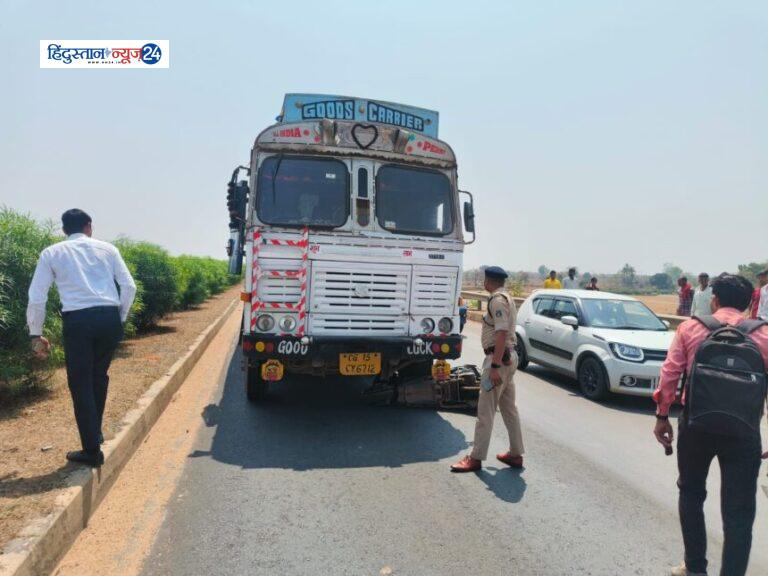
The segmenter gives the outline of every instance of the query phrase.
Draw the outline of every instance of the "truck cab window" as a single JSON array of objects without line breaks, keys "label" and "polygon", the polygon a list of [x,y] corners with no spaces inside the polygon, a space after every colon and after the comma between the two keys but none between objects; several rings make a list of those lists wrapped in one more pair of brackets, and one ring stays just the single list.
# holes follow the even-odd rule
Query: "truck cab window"
[{"label": "truck cab window", "polygon": [[267,224],[290,226],[305,226],[323,228],[336,228],[346,223],[349,215],[349,174],[345,164],[340,161],[312,157],[286,156],[281,155],[268,157],[259,168],[258,178],[256,208],[259,220]]},{"label": "truck cab window", "polygon": [[392,165],[386,165],[379,169],[376,178],[376,214],[380,225],[391,232],[442,236],[453,232],[453,223],[452,188],[449,179],[440,171]]}]

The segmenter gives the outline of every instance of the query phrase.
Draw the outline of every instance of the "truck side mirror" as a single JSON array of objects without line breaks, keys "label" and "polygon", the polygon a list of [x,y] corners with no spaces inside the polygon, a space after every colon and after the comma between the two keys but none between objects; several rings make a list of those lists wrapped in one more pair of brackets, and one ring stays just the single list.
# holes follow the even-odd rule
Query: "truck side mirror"
[{"label": "truck side mirror", "polygon": [[475,225],[475,217],[473,203],[473,197],[471,193],[466,191],[459,191],[459,194],[465,194],[470,200],[463,203],[463,213],[464,227],[466,231],[472,234],[472,238],[470,242],[465,241],[465,244],[470,244],[474,242],[476,238]]},{"label": "truck side mirror", "polygon": [[229,215],[229,222],[230,236],[226,248],[229,259],[228,269],[230,274],[238,275],[242,272],[244,239],[249,193],[248,181],[238,179],[240,170],[251,172],[246,166],[238,166],[234,171],[228,184],[227,195],[227,204]]},{"label": "truck side mirror", "polygon": [[473,206],[472,202],[464,202],[464,226],[466,231],[474,234],[475,230],[475,218]]}]

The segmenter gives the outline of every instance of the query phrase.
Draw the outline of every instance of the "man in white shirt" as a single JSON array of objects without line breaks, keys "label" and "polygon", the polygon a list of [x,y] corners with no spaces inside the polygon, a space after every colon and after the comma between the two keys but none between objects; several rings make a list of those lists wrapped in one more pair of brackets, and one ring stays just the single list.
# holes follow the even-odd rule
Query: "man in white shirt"
[{"label": "man in white shirt", "polygon": [[56,282],[62,304],[63,338],[68,383],[83,449],[66,454],[68,460],[100,467],[104,459],[100,446],[103,439],[101,428],[109,381],[108,370],[115,350],[123,335],[123,324],[126,320],[136,292],[136,286],[118,250],[110,244],[92,238],[92,220],[83,210],[73,209],[62,214],[63,229],[67,239],[45,249],[41,254],[30,286],[27,319],[33,352],[41,359],[48,355],[50,344],[43,334],[48,293],[51,283]]},{"label": "man in white shirt", "polygon": [[573,268],[569,268],[567,277],[563,278],[563,289],[579,289],[579,282],[576,276],[576,272],[577,272],[576,268],[572,267]]},{"label": "man in white shirt", "polygon": [[712,315],[711,305],[712,295],[712,289],[709,283],[709,277],[707,273],[701,273],[698,277],[699,286],[695,289],[692,303],[691,316],[701,317]]},{"label": "man in white shirt", "polygon": [[757,309],[757,318],[765,320],[768,320],[768,283],[766,283],[766,279],[768,279],[768,268],[759,274],[760,284],[761,284],[759,302]]}]

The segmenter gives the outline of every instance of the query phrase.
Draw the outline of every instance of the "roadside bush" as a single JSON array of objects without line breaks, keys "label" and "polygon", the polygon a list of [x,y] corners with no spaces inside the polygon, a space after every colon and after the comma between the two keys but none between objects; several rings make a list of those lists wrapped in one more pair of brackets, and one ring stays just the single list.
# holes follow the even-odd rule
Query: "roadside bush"
[{"label": "roadside bush", "polygon": [[155,325],[159,319],[174,310],[179,296],[179,284],[177,271],[172,258],[166,250],[152,243],[135,241],[127,238],[120,238],[115,243],[131,271],[138,286],[140,284],[141,307],[133,315],[132,322],[137,330],[142,330]]},{"label": "roadside bush", "polygon": [[200,304],[211,296],[222,292],[229,286],[239,281],[239,276],[228,275],[228,265],[226,261],[218,260],[208,257],[202,257],[185,255],[174,258],[174,264],[177,270],[179,281],[179,299],[177,305],[180,309],[186,309]]},{"label": "roadside bush", "polygon": [[[0,206],[0,398],[29,391],[42,384],[51,376],[52,369],[63,364],[63,348],[61,344],[61,327],[60,301],[54,284],[49,294],[44,334],[52,344],[50,357],[45,363],[34,359],[30,351],[26,315],[29,286],[41,251],[48,246],[63,239],[57,232],[57,226],[51,222],[40,223],[31,217]],[[239,278],[227,275],[227,263],[210,258],[188,256],[172,257],[163,248],[150,243],[121,238],[115,242],[137,284],[137,294],[125,327],[126,336],[130,337],[155,324],[165,315],[177,308],[186,308],[200,304],[211,295],[222,291]]]},{"label": "roadside bush", "polygon": [[46,247],[62,238],[55,233],[53,223],[40,224],[30,217],[13,211],[3,206],[0,210],[0,394],[12,393],[33,387],[44,381],[50,374],[50,369],[62,361],[63,353],[60,346],[55,346],[60,342],[61,326],[60,306],[58,294],[54,288],[49,295],[44,335],[54,344],[51,356],[47,362],[40,362],[33,359],[29,349],[29,341],[26,323],[27,292],[40,252]]},{"label": "roadside bush", "polygon": [[200,258],[183,255],[178,257],[174,258],[174,264],[177,270],[179,281],[179,299],[177,306],[181,309],[186,309],[203,303],[211,294],[204,269],[200,262]]}]

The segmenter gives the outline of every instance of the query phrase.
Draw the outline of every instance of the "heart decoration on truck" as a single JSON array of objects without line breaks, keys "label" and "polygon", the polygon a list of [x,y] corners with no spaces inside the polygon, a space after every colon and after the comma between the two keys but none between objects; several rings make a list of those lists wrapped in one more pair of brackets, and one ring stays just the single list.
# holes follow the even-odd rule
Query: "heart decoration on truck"
[{"label": "heart decoration on truck", "polygon": [[367,149],[374,144],[378,137],[379,133],[377,128],[375,125],[363,124],[358,123],[353,126],[351,131],[352,137],[356,144],[362,149]]}]

